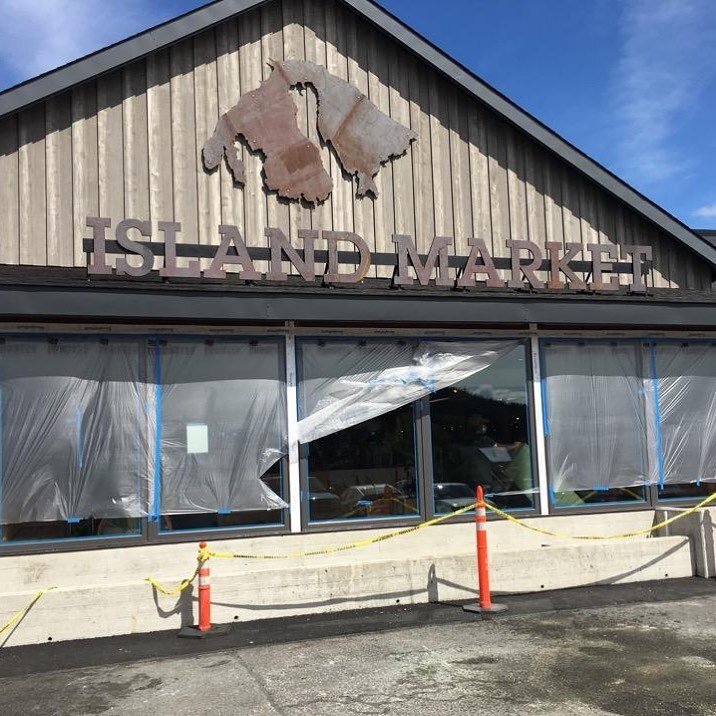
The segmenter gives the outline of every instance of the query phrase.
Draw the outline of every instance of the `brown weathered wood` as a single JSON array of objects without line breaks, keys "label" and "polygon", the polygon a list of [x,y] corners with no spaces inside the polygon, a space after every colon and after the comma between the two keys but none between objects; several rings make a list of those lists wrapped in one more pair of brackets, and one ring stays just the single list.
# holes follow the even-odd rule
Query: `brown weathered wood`
[{"label": "brown weathered wood", "polygon": [[3,211],[0,211],[0,263],[10,265],[19,264],[19,163],[17,115],[12,115],[0,120],[0,197],[2,201]]},{"label": "brown weathered wood", "polygon": [[470,145],[470,171],[473,226],[472,236],[484,240],[487,246],[492,250],[492,222],[490,202],[490,189],[489,166],[487,142],[487,131],[483,110],[476,104],[470,104],[468,108],[469,137]]},{"label": "brown weathered wood", "polygon": [[[304,33],[305,55],[306,60],[325,67],[327,63],[325,32],[325,7],[322,0],[304,0],[303,6],[304,12]],[[307,100],[308,138],[320,149],[323,166],[327,168],[330,166],[330,158],[329,149],[320,137],[317,128],[317,99],[314,89],[305,89]],[[311,208],[312,220],[312,228],[333,229],[332,197],[330,196],[324,201]]]},{"label": "brown weathered wood", "polygon": [[[194,80],[195,102],[196,152],[199,240],[199,244],[219,244],[219,237],[217,228],[221,221],[221,192],[220,175],[218,171],[206,171],[200,158],[201,150],[206,140],[210,137],[219,118],[215,34],[213,29],[194,37]],[[208,263],[204,262],[201,268],[208,268]]]},{"label": "brown weathered wood", "polygon": [[[283,21],[280,2],[273,2],[261,7],[261,41],[262,63],[262,78],[267,79],[272,71],[269,62],[273,60],[284,60]],[[290,236],[290,223],[288,202],[280,197],[274,192],[265,190],[266,198],[268,223],[270,227],[279,228],[286,236]]]},{"label": "brown weathered wood", "polygon": [[182,229],[177,238],[178,243],[199,243],[198,194],[197,190],[198,150],[196,142],[193,41],[188,39],[172,47],[170,53],[171,132],[174,219],[181,224]]},{"label": "brown weathered wood", "polygon": [[98,141],[97,126],[97,83],[91,82],[72,90],[72,122],[73,186],[74,260],[76,266],[86,265],[82,244],[84,237],[90,235],[86,225],[86,217],[99,215]]},{"label": "brown weathered wood", "polygon": [[46,104],[46,179],[47,201],[47,264],[53,266],[73,266],[74,259],[72,200],[72,116],[71,93],[65,93],[48,100]]},{"label": "brown weathered wood", "polygon": [[[360,91],[367,96],[369,92],[368,79],[368,60],[365,34],[369,31],[364,24],[352,16],[348,21],[347,30],[348,80]],[[355,196],[355,190],[358,186],[355,178],[352,183],[353,187],[353,199],[354,203],[353,214],[355,232],[363,238],[369,247],[375,249],[374,198],[370,195],[359,197]]]},{"label": "brown weathered wood", "polygon": [[18,120],[19,138],[20,236],[20,263],[30,265],[44,265],[47,259],[46,234],[46,172],[45,139],[46,129],[44,104],[40,104],[19,114]]},{"label": "brown weathered wood", "polygon": [[125,197],[125,216],[145,220],[150,218],[148,142],[147,81],[147,68],[145,60],[141,60],[126,67],[123,72],[123,130],[125,175],[124,179]]},{"label": "brown weathered wood", "polygon": [[455,88],[451,88],[449,95],[449,147],[450,151],[452,199],[454,234],[454,250],[457,255],[465,255],[469,254],[467,239],[471,237],[473,225],[470,171],[470,153],[468,116],[469,106],[464,100],[464,96]]},{"label": "brown weathered wood", "polygon": [[[282,2],[283,14],[283,58],[288,59],[305,60],[304,15],[303,3],[292,0],[286,0]],[[311,228],[311,212],[306,202],[291,202],[288,207],[289,213],[290,237],[297,238],[299,230]],[[298,89],[294,91],[294,99],[298,110],[297,121],[299,129],[304,135],[308,136],[308,109],[307,92],[311,90]]]},{"label": "brown weathered wood", "polygon": [[126,218],[124,184],[125,174],[123,144],[123,132],[122,79],[121,72],[114,72],[99,79],[97,84],[98,120],[98,156],[99,178],[99,214],[110,219],[112,227],[116,227],[119,222]]},{"label": "brown weathered wood", "polygon": [[[377,251],[393,251],[392,236],[395,231],[395,206],[393,192],[393,166],[388,162],[374,179],[379,194],[374,200],[375,245]],[[369,90],[368,97],[383,113],[390,114],[390,93],[388,73],[388,46],[384,38],[375,33],[370,33],[367,39],[369,72],[368,77]],[[392,271],[386,267],[375,267],[377,277],[391,277]]]}]

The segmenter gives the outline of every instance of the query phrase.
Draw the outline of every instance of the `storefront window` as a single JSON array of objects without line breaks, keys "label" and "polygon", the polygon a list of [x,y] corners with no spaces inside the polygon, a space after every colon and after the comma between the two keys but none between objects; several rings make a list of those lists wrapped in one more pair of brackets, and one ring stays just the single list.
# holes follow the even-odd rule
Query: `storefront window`
[{"label": "storefront window", "polygon": [[394,407],[404,393],[413,388],[409,369],[418,346],[418,341],[349,339],[343,340],[304,339],[298,342],[300,373],[299,396],[303,435],[309,434],[305,424],[312,424],[309,438],[301,443],[303,471],[307,484],[308,517],[310,521],[375,519],[393,517],[415,516],[419,514],[414,406],[412,402]]},{"label": "storefront window", "polygon": [[314,441],[304,447],[304,457],[308,469],[309,503],[309,516],[311,520],[352,519],[415,515],[419,513],[417,483],[415,465],[415,445],[413,407],[406,406],[399,409]]},{"label": "storefront window", "polygon": [[648,371],[648,357],[640,341],[566,341],[556,340],[542,342],[542,368],[549,479],[553,505],[557,507],[575,507],[591,505],[643,502],[646,498],[645,485],[650,482],[650,464],[648,450],[648,397],[644,388]]},{"label": "storefront window", "polygon": [[658,497],[659,501],[678,500],[699,501],[716,492],[716,483],[710,482],[708,483],[696,483],[668,484],[658,488]]},{"label": "storefront window", "polygon": [[0,496],[3,542],[13,542],[130,535],[140,533],[140,517],[146,514],[149,445],[146,406],[147,392],[144,343],[133,339],[53,337],[6,338],[0,340],[2,467]]},{"label": "storefront window", "polygon": [[534,483],[529,434],[529,417],[525,345],[519,345],[487,368],[452,386],[435,393],[429,397],[433,463],[433,489],[436,514],[451,512],[474,503],[476,485],[482,485],[488,498],[500,507],[513,508],[534,508],[537,490]]},{"label": "storefront window", "polygon": [[[275,509],[273,510],[252,510],[232,511],[224,513],[202,513],[165,515],[161,516],[161,531],[246,528],[282,525],[284,518],[284,510]],[[268,488],[281,497],[285,496],[283,476],[283,460],[267,471],[261,478]]]},{"label": "storefront window", "polygon": [[154,350],[159,457],[154,514],[159,517],[161,531],[282,524],[286,510],[282,498],[284,491],[280,461],[286,450],[286,420],[283,346],[279,338],[192,340],[155,341]]}]

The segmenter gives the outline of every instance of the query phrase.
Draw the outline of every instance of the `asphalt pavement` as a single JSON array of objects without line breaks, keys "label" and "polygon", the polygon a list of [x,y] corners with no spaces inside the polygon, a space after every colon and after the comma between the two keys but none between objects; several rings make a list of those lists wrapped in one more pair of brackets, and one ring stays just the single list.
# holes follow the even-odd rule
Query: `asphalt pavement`
[{"label": "asphalt pavement", "polygon": [[630,585],[587,588],[501,598],[511,608],[503,615],[487,620],[463,611],[458,604],[435,604],[236,624],[229,636],[203,641],[184,640],[169,632],[0,650],[0,715],[107,714],[254,714],[261,715],[406,714],[411,716],[453,714],[564,714],[586,716],[716,715],[716,581],[689,579]]}]

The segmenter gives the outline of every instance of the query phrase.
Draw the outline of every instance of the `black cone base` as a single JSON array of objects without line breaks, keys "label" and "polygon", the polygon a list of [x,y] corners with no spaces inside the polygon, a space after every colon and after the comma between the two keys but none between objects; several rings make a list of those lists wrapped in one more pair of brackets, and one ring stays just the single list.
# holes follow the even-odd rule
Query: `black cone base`
[{"label": "black cone base", "polygon": [[210,630],[206,631],[202,631],[196,626],[189,626],[181,628],[177,635],[180,638],[202,639],[206,639],[221,636],[226,636],[231,630],[233,624],[225,624],[221,625],[212,625]]}]

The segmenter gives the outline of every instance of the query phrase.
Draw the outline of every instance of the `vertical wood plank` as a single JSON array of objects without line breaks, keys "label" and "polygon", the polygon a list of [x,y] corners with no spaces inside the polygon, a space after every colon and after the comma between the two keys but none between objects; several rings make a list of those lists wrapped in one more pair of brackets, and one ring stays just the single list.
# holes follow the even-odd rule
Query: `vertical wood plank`
[{"label": "vertical wood plank", "polygon": [[[488,144],[490,192],[490,202],[492,222],[493,239],[492,250],[495,257],[508,257],[508,251],[505,243],[510,237],[510,225],[507,170],[507,144],[505,126],[490,115],[487,122],[488,132]],[[509,272],[500,271],[502,278],[506,279]]]},{"label": "vertical wood plank", "polygon": [[45,105],[42,103],[20,113],[18,117],[19,138],[20,234],[20,263],[24,265],[45,265],[47,258],[46,191]]},{"label": "vertical wood plank", "polygon": [[513,128],[507,127],[507,168],[510,238],[514,240],[524,240],[528,237],[527,224],[527,201],[526,201],[524,144],[521,136]]},{"label": "vertical wood plank", "polygon": [[[262,60],[262,79],[267,79],[271,73],[270,60],[284,60],[283,31],[283,21],[280,2],[272,2],[261,7],[261,36]],[[279,197],[277,192],[271,192],[264,186],[266,197],[268,226],[280,228],[287,237],[290,232],[290,227],[288,201]],[[291,271],[295,271],[292,266]]]},{"label": "vertical wood plank", "polygon": [[[365,33],[370,31],[363,23],[354,16],[351,16],[347,24],[348,81],[367,96],[369,92],[368,81],[368,65],[367,48],[364,39]],[[375,249],[374,200],[371,195],[360,197],[356,196],[357,179],[354,178],[352,190],[354,229],[357,234],[363,238],[371,249]]]},{"label": "vertical wood plank", "polygon": [[544,178],[545,229],[545,241],[564,244],[564,231],[562,207],[563,204],[561,186],[560,168],[556,161],[550,157],[545,157]]},{"label": "vertical wood plank", "polygon": [[[304,20],[303,3],[287,0],[282,3],[283,9],[283,27],[284,59],[305,60]],[[300,229],[311,229],[311,212],[306,203],[302,201],[294,201],[289,204],[289,221],[291,237],[296,238]],[[298,109],[297,121],[300,131],[308,137],[308,114],[307,93],[311,91],[304,88],[295,90],[293,97]]]},{"label": "vertical wood plank", "polygon": [[[147,83],[147,65],[143,59],[124,68],[123,73],[123,119],[125,180],[124,184],[125,194],[125,216],[145,220],[150,218],[148,143]],[[169,133],[165,131],[164,136]]]},{"label": "vertical wood plank", "polygon": [[[323,0],[304,0],[304,27],[305,59],[321,66],[326,66],[325,17]],[[317,128],[317,98],[313,89],[306,88],[308,125],[308,137],[319,148],[323,165],[327,170],[330,166],[330,157],[328,148],[320,137]],[[332,230],[332,204],[333,200],[331,194],[324,202],[316,204],[311,210],[312,229]]]},{"label": "vertical wood plank", "polygon": [[[412,148],[413,142],[402,156],[392,160],[394,205],[395,211],[395,233],[406,234],[415,238],[415,205],[413,189],[413,173]],[[389,99],[391,118],[403,126],[411,128],[409,65],[408,58],[404,52],[396,47],[389,54]],[[425,244],[416,243],[419,248]]]},{"label": "vertical wood plank", "polygon": [[15,265],[19,263],[19,162],[17,114],[0,119],[0,197],[3,209],[0,213],[0,264]]},{"label": "vertical wood plank", "polygon": [[[196,168],[196,175],[198,202],[199,243],[204,245],[219,244],[218,226],[221,222],[221,194],[220,175],[218,171],[206,172],[201,157],[201,153],[204,142],[212,135],[219,117],[215,36],[213,29],[194,37],[194,88],[196,107],[195,111],[196,149],[192,161]],[[201,261],[202,268],[207,268],[210,262],[207,258]]]},{"label": "vertical wood plank", "polygon": [[[216,28],[218,98],[219,116],[223,115],[239,101],[241,93],[239,51],[238,27],[235,19],[220,25]],[[245,237],[244,214],[244,189],[234,181],[225,161],[221,161],[218,169],[220,182],[221,198],[221,220],[223,224],[235,225]],[[231,264],[224,267],[227,272],[239,272],[241,267]]]},{"label": "vertical wood plank", "polygon": [[95,82],[89,82],[72,90],[72,123],[73,185],[74,247],[74,262],[76,266],[85,266],[86,262],[83,250],[83,238],[90,235],[86,223],[87,216],[97,216],[99,212],[98,143],[97,87]]},{"label": "vertical wood plank", "polygon": [[47,264],[53,266],[72,266],[74,261],[73,223],[72,206],[73,167],[72,158],[72,110],[70,93],[66,93],[48,99],[46,105],[46,152],[47,178]]},{"label": "vertical wood plank", "polygon": [[434,203],[432,168],[431,132],[428,71],[425,65],[416,58],[410,58],[408,62],[411,126],[418,136],[417,141],[413,142],[411,147],[413,180],[413,191],[415,207],[415,234],[416,246],[421,247],[429,246],[435,234]]},{"label": "vertical wood plank", "polygon": [[[597,190],[597,215],[599,243],[611,246],[617,246],[617,260],[621,260],[621,256],[615,236],[616,234],[616,217],[614,211],[614,202],[603,191]],[[630,281],[629,276],[625,274],[619,274],[618,279],[620,284],[628,284]]]},{"label": "vertical wood plank", "polygon": [[[98,126],[99,205],[100,216],[109,218],[113,229],[125,218],[124,197],[123,115],[122,90],[122,78],[119,70],[98,79],[97,90],[98,112],[97,116]],[[108,255],[107,262],[111,265],[115,265],[117,257]]]},{"label": "vertical wood plank", "polygon": [[442,78],[438,76],[436,72],[431,72],[429,82],[430,122],[431,154],[432,152],[435,235],[455,238],[452,196],[452,175],[450,151],[450,131],[448,87]]},{"label": "vertical wood plank", "polygon": [[585,249],[588,244],[599,243],[596,194],[595,189],[590,182],[582,178],[578,178],[573,173],[572,181],[579,181],[579,194],[580,216],[581,231]]},{"label": "vertical wood plank", "polygon": [[469,133],[465,93],[451,86],[449,93],[449,137],[451,168],[452,202],[453,212],[454,250],[456,255],[465,256],[469,254],[468,239],[472,233],[473,223],[471,199]]},{"label": "vertical wood plank", "polygon": [[[267,240],[264,234],[268,219],[266,199],[262,174],[262,158],[259,153],[250,151],[247,145],[242,141],[243,150],[242,155],[245,166],[246,181],[243,189],[245,218],[245,239],[248,244],[254,246],[267,246]],[[241,94],[243,95],[259,87],[263,79],[261,41],[261,29],[260,14],[257,9],[239,17],[238,25],[239,33]],[[268,262],[256,262],[257,270],[264,272],[268,270]]]},{"label": "vertical wood plank", "polygon": [[525,163],[525,179],[528,239],[542,248],[543,255],[546,255],[545,247],[546,239],[545,198],[545,174],[548,163],[546,155],[532,141],[526,141],[524,157]]},{"label": "vertical wood plank", "polygon": [[[340,3],[328,2],[325,6],[326,40],[326,59],[328,71],[332,74],[344,80],[348,79],[347,41],[345,22],[346,15]],[[353,198],[357,180],[344,172],[339,159],[334,149],[330,146],[330,174],[333,182],[332,223],[335,231],[354,231]]]},{"label": "vertical wood plank", "polygon": [[492,224],[490,206],[490,187],[488,163],[487,134],[483,110],[475,103],[471,103],[468,111],[470,151],[470,179],[473,225],[472,236],[483,239],[488,247],[492,247]]},{"label": "vertical wood plank", "polygon": [[[395,232],[395,208],[393,192],[393,172],[392,165],[389,161],[381,169],[375,179],[378,194],[374,202],[374,218],[376,251],[388,253],[393,252],[392,236]],[[390,94],[388,68],[388,42],[384,37],[373,31],[367,36],[369,73],[368,77],[369,89],[369,99],[385,114],[390,115]],[[390,278],[393,272],[391,268],[386,266],[376,268],[376,277]]]},{"label": "vertical wood plank", "polygon": [[[181,223],[182,229],[176,240],[181,243],[197,244],[199,239],[197,176],[197,158],[193,64],[193,44],[191,38],[171,47],[170,52],[170,76],[173,195],[175,221]],[[185,259],[179,259],[178,264],[183,267],[187,263]]]},{"label": "vertical wood plank", "polygon": [[[149,177],[149,212],[155,231],[157,221],[175,221],[173,190],[173,147],[169,50],[163,50],[148,56],[147,61],[147,94]],[[161,257],[155,257],[154,268],[159,269],[162,263]]]}]

